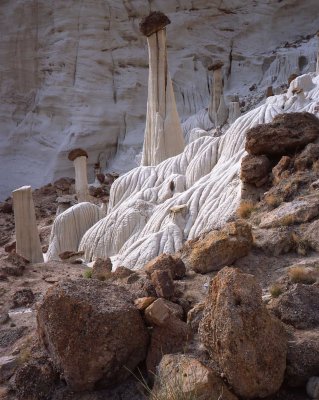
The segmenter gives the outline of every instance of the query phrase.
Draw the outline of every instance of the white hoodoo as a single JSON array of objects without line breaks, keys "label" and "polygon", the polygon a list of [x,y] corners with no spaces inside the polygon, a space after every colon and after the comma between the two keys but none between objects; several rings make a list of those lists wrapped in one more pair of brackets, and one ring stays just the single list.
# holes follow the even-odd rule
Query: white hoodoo
[{"label": "white hoodoo", "polygon": [[24,186],[17,189],[12,192],[13,198],[13,202],[15,223],[16,245],[16,253],[33,263],[39,263],[44,261],[36,221],[34,205],[32,195],[32,191],[30,186]]},{"label": "white hoodoo", "polygon": [[148,90],[147,113],[142,159],[141,164],[147,166],[154,166],[165,160],[183,152],[185,145],[180,120],[178,115],[172,83],[168,70],[166,40],[166,30],[165,26],[170,23],[169,19],[163,14],[158,12],[153,12],[141,22],[140,27],[141,31],[147,38],[149,53],[149,71]]},{"label": "white hoodoo", "polygon": [[84,202],[89,202],[90,198],[88,190],[87,167],[87,159],[88,155],[84,150],[80,149],[75,149],[70,152],[68,156],[69,160],[73,161],[75,169],[75,189],[78,200],[79,203]]},{"label": "white hoodoo", "polygon": [[223,82],[222,69],[223,63],[219,61],[213,65],[208,69],[213,71],[213,88],[212,95],[208,111],[211,121],[215,123],[215,127],[219,127],[223,126],[226,122],[228,117],[228,109],[225,103],[223,92]]}]

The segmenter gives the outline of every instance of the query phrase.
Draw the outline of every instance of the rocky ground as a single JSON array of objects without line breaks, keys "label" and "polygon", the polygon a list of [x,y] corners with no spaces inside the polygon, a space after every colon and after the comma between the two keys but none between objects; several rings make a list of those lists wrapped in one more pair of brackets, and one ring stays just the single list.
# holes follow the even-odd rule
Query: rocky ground
[{"label": "rocky ground", "polygon": [[[0,399],[75,399],[88,400],[107,399],[200,400],[221,399],[316,399],[319,395],[319,237],[317,233],[319,224],[319,121],[309,114],[287,114],[275,118],[273,123],[256,127],[247,132],[246,155],[242,162],[241,177],[243,183],[242,200],[235,217],[220,230],[208,232],[196,240],[187,242],[177,255],[160,255],[137,272],[120,267],[113,273],[110,260],[96,260],[92,270],[80,263],[77,255],[58,262],[31,265],[13,252],[13,216],[10,200],[1,205],[1,218],[6,224],[1,236],[0,305]],[[67,187],[64,193],[58,193],[57,183],[38,190],[34,194],[43,247],[47,245],[49,230],[56,211],[55,198],[70,193],[71,181],[63,181]]]}]

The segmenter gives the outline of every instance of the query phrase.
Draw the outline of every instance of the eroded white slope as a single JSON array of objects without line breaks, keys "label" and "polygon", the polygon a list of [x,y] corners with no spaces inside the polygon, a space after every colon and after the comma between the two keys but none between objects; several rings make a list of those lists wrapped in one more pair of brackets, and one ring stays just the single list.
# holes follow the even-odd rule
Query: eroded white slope
[{"label": "eroded white slope", "polygon": [[65,251],[77,251],[81,238],[85,232],[105,215],[102,209],[92,203],[82,202],[68,209],[56,217],[50,236],[50,242],[46,257],[47,260],[59,260],[59,254]]},{"label": "eroded white slope", "polygon": [[[85,251],[85,258],[89,260],[99,257],[105,258],[112,256],[115,266],[122,265],[135,269],[142,267],[146,262],[161,253],[172,253],[178,250],[184,241],[196,237],[202,233],[223,224],[234,213],[240,198],[240,182],[238,176],[241,160],[245,152],[244,148],[245,136],[248,129],[258,124],[270,122],[279,113],[307,111],[319,115],[319,77],[314,74],[305,74],[292,82],[287,94],[270,97],[265,104],[249,112],[236,120],[221,138],[201,137],[187,146],[182,154],[167,160],[155,167],[139,167],[119,178],[112,187],[109,211],[108,215],[87,231],[81,240],[80,249]],[[302,89],[301,93],[294,94],[296,88]]]}]

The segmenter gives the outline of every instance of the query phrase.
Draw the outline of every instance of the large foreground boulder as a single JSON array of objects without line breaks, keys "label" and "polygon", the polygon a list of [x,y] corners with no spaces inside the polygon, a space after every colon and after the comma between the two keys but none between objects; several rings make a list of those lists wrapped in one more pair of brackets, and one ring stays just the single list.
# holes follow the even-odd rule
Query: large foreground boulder
[{"label": "large foreground boulder", "polygon": [[262,301],[262,290],[252,275],[242,273],[238,270],[227,267],[220,271],[212,281],[205,305],[204,315],[199,328],[200,336],[210,355],[233,388],[236,394],[245,398],[265,397],[276,392],[282,384],[286,365],[287,341],[286,334],[282,324],[268,313]]},{"label": "large foreground boulder", "polygon": [[182,250],[184,260],[187,266],[191,268],[196,272],[201,273],[206,273],[218,270],[227,265],[231,265],[236,260],[248,254],[251,248],[253,240],[251,230],[251,226],[243,220],[237,220],[239,221],[228,223],[221,231],[213,231],[205,236],[204,238],[195,242],[189,241]]},{"label": "large foreground boulder", "polygon": [[308,144],[315,141],[319,136],[319,120],[313,114],[307,113],[287,113],[278,115],[274,118],[272,123],[259,125],[251,129],[247,132],[245,149],[249,154],[256,155],[278,156],[292,154],[299,150],[301,150]]},{"label": "large foreground boulder", "polygon": [[196,359],[186,355],[174,354],[170,354],[163,357],[159,365],[152,394],[155,399],[175,400],[178,399],[214,400],[235,400],[238,398],[230,392],[224,382],[209,368]]},{"label": "large foreground boulder", "polygon": [[92,280],[81,279],[76,281],[66,280],[50,288],[38,308],[38,332],[56,367],[62,374],[70,388],[75,391],[89,390],[113,384],[126,378],[130,372],[145,358],[148,340],[148,334],[140,313],[134,305],[130,294],[124,288],[108,283]]}]

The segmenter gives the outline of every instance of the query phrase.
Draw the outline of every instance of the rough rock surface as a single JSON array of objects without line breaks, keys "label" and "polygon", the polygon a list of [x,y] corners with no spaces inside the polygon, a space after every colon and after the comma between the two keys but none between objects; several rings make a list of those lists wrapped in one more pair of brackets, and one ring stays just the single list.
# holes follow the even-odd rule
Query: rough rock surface
[{"label": "rough rock surface", "polygon": [[131,297],[125,289],[109,283],[103,283],[99,281],[82,279],[74,281],[68,280],[61,282],[49,290],[38,308],[38,332],[42,341],[49,352],[56,367],[63,375],[68,385],[75,391],[80,391],[111,384],[121,380],[128,376],[128,370],[132,371],[145,356],[148,338],[147,332],[139,312],[133,304]]},{"label": "rough rock surface", "polygon": [[170,354],[164,356],[159,364],[152,393],[155,398],[163,399],[192,398],[199,400],[235,400],[238,398],[230,392],[224,382],[209,368],[196,359],[186,355],[176,355]]},{"label": "rough rock surface", "polygon": [[253,235],[254,247],[261,249],[267,254],[276,256],[287,253],[293,248],[294,244],[292,237],[292,233],[285,227],[279,227],[281,228],[265,229],[253,229]]},{"label": "rough rock surface", "polygon": [[148,351],[146,362],[147,369],[151,374],[155,373],[157,365],[159,364],[163,356],[164,355],[173,353],[184,352],[193,335],[189,326],[184,322],[174,316],[170,316],[162,326],[155,326],[152,332],[150,345]]},{"label": "rough rock surface", "polygon": [[270,212],[264,215],[261,220],[260,227],[263,228],[270,228],[290,225],[298,223],[307,222],[319,215],[319,198],[317,194],[313,195],[309,195],[297,200],[291,201],[293,202],[284,203],[277,208]]},{"label": "rough rock surface", "polygon": [[110,259],[109,258],[105,260],[98,258],[98,259],[94,261],[94,263],[92,267],[92,278],[96,279],[105,280],[110,274],[112,270],[112,264]]},{"label": "rough rock surface", "polygon": [[285,374],[285,380],[290,387],[297,387],[304,386],[310,377],[319,375],[319,332],[318,328],[313,330],[295,330],[289,334],[287,357],[287,366]]},{"label": "rough rock surface", "polygon": [[[115,151],[118,143],[122,153],[114,167],[123,170],[135,164],[135,154],[141,147],[146,108],[147,84],[147,56],[144,38],[138,31],[139,20],[152,9],[160,9],[166,12],[173,23],[168,27],[170,71],[180,114],[184,118],[207,106],[212,84],[206,68],[213,60],[222,58],[229,75],[225,94],[239,92],[246,96],[253,81],[258,82],[257,95],[262,95],[270,84],[275,89],[286,83],[289,75],[313,71],[315,66],[316,42],[299,39],[317,31],[318,24],[313,12],[317,5],[317,0],[308,0],[307,6],[299,0],[264,3],[254,3],[235,0],[222,4],[218,1],[191,4],[190,0],[159,1],[151,6],[143,0],[119,1],[89,0],[82,4],[76,1],[57,2],[52,0],[39,0],[37,7],[29,7],[29,0],[18,0],[14,2],[1,2],[1,58],[3,62],[1,96],[1,144],[0,157],[7,167],[1,171],[0,198],[6,196],[14,188],[26,183],[41,185],[56,176],[65,176],[73,173],[72,163],[66,159],[68,151],[75,147],[85,147],[89,156],[89,174],[93,177],[93,166],[101,153],[102,168]],[[280,47],[274,56],[273,49],[298,39],[296,46]]]},{"label": "rough rock surface", "polygon": [[298,329],[311,329],[319,326],[319,284],[307,285],[299,283],[292,287],[278,298],[273,300],[271,306],[271,310],[285,323],[293,326]]},{"label": "rough rock surface", "polygon": [[192,268],[195,272],[202,273],[206,273],[211,271],[218,270],[227,265],[231,265],[235,260],[248,254],[252,244],[252,237],[251,228],[249,224],[243,220],[239,220],[228,224],[220,231],[214,231],[206,235],[202,240],[186,243],[182,251],[184,261],[188,267]]},{"label": "rough rock surface", "polygon": [[319,234],[318,236],[319,228],[319,220],[316,220],[310,224],[306,230],[303,236],[303,238],[312,249],[316,251],[319,251]]},{"label": "rough rock surface", "polygon": [[255,156],[248,154],[242,160],[241,169],[241,173],[240,177],[243,182],[256,185],[257,187],[262,186],[266,182],[271,168],[271,164],[268,158],[264,155],[259,156]]},{"label": "rough rock surface", "polygon": [[150,276],[154,271],[159,270],[168,270],[171,272],[173,279],[179,279],[183,278],[186,272],[185,266],[183,262],[180,258],[167,254],[161,254],[161,255],[148,262],[144,267],[145,272]]},{"label": "rough rock surface", "polygon": [[294,152],[303,148],[308,144],[315,141],[319,138],[319,120],[313,115],[309,113],[290,113],[288,114],[281,114],[275,117],[272,123],[264,125],[259,125],[251,129],[247,133],[247,138],[245,148],[248,153],[254,155],[267,155],[271,156],[278,155],[286,155],[293,154]]},{"label": "rough rock surface", "polygon": [[165,322],[172,316],[176,317],[181,320],[183,316],[183,310],[181,306],[177,304],[161,298],[153,302],[146,308],[145,313],[145,317],[147,321],[153,325],[161,326],[165,325]]},{"label": "rough rock surface", "polygon": [[18,400],[46,400],[52,398],[58,378],[58,374],[51,362],[49,362],[45,356],[41,359],[35,360],[26,363],[19,368],[14,378],[14,384],[17,390]]},{"label": "rough rock surface", "polygon": [[227,267],[220,271],[212,281],[207,299],[203,318],[200,324],[200,336],[210,355],[217,364],[233,388],[236,394],[245,398],[265,397],[276,392],[282,383],[286,366],[287,338],[282,324],[268,313],[262,302],[262,292],[253,275],[242,273],[238,270]]}]

